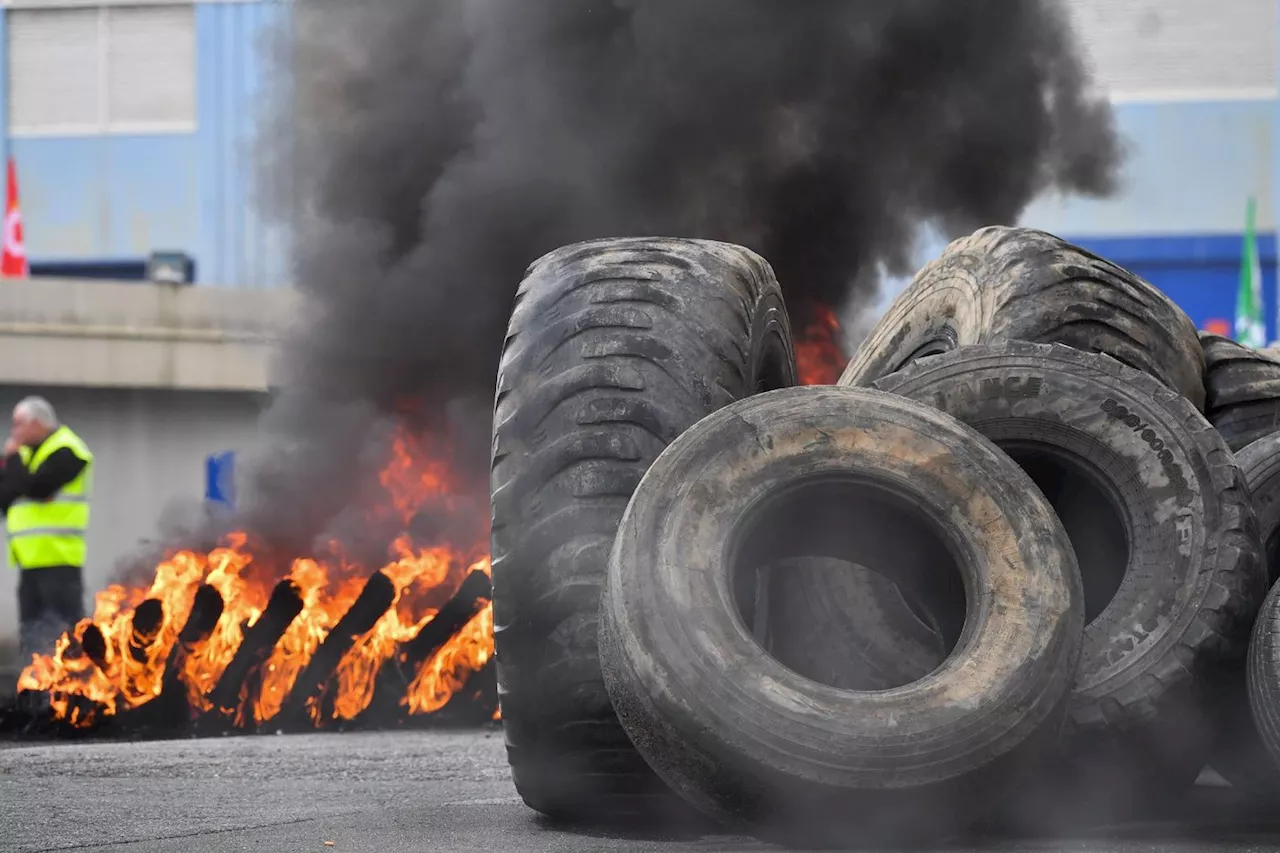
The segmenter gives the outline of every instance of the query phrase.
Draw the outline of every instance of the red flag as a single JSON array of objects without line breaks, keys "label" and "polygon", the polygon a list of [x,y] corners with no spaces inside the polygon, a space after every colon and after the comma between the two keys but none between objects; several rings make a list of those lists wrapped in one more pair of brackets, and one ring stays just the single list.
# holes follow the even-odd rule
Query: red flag
[{"label": "red flag", "polygon": [[9,277],[28,277],[28,267],[23,234],[23,226],[19,203],[16,168],[14,160],[11,155],[8,160],[7,175],[7,197],[3,249],[3,253],[0,257],[0,276]]}]

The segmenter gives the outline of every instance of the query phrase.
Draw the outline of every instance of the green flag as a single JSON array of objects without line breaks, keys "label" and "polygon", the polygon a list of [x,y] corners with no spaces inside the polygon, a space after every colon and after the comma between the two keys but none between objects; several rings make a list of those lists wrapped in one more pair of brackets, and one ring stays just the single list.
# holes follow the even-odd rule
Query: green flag
[{"label": "green flag", "polygon": [[1255,231],[1255,200],[1250,196],[1246,209],[1246,223],[1236,310],[1235,339],[1245,346],[1260,348],[1266,345],[1265,321],[1263,313],[1261,271]]}]

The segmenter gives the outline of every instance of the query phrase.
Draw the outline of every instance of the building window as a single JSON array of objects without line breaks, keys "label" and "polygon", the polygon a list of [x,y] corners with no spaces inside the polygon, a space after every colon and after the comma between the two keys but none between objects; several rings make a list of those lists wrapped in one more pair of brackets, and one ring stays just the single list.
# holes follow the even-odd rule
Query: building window
[{"label": "building window", "polygon": [[84,135],[110,133],[187,133],[196,126],[196,93],[194,7],[190,4],[151,4],[50,8],[13,8],[8,13],[9,98],[9,131],[14,136]]}]

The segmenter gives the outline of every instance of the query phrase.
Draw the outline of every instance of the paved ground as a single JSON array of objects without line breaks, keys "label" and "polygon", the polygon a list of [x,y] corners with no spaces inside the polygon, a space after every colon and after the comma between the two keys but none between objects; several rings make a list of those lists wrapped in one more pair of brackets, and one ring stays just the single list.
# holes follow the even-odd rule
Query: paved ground
[{"label": "paved ground", "polygon": [[[691,839],[613,838],[568,833],[545,826],[518,801],[508,777],[498,731],[479,733],[396,733],[229,738],[162,742],[83,742],[52,745],[5,745],[0,750],[0,851],[133,851],[151,853],[208,853],[218,851],[405,853],[412,851],[529,851],[582,851],[775,850],[747,839],[720,836]],[[1270,834],[1238,824],[1216,827],[1202,815],[1196,825],[1132,827],[1111,840],[999,845],[997,849],[1011,851],[1069,850],[1102,853],[1242,853],[1280,850],[1280,830]]]}]

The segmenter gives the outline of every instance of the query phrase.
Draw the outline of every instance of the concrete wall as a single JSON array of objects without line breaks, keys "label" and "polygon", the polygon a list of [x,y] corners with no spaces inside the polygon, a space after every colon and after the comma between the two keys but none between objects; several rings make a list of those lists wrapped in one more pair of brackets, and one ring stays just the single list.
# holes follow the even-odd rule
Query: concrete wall
[{"label": "concrete wall", "polygon": [[[189,504],[203,500],[205,484],[204,460],[208,454],[228,450],[247,451],[254,443],[257,415],[266,398],[264,394],[189,392],[150,390],[64,388],[0,385],[0,412],[6,415],[25,393],[39,393],[49,398],[62,420],[79,433],[95,452],[96,470],[86,566],[86,606],[92,605],[92,593],[106,585],[112,577],[112,566],[144,541],[156,536],[160,519],[174,501]],[[17,618],[16,601],[17,572],[5,565],[0,583],[0,639],[16,633]]]},{"label": "concrete wall", "polygon": [[[196,258],[199,282],[232,286],[279,287],[288,283],[284,236],[266,227],[256,213],[252,144],[263,107],[261,44],[287,19],[289,4],[280,0],[248,2],[197,2],[196,11],[197,131],[193,134],[118,135],[22,138],[3,134],[1,155],[12,153],[17,163],[29,257],[34,261],[141,258],[158,249],[187,251]],[[0,16],[0,68],[8,68],[6,18]],[[0,116],[8,116],[7,96],[0,86]]]},{"label": "concrete wall", "polygon": [[270,358],[278,332],[297,314],[297,293],[291,290],[237,290],[192,286],[37,278],[7,282],[0,289],[0,382],[80,387],[154,388],[171,390],[262,391],[271,385]]}]

